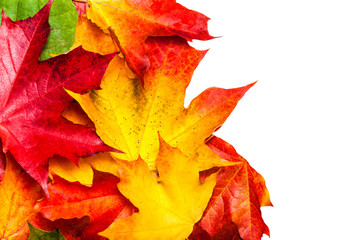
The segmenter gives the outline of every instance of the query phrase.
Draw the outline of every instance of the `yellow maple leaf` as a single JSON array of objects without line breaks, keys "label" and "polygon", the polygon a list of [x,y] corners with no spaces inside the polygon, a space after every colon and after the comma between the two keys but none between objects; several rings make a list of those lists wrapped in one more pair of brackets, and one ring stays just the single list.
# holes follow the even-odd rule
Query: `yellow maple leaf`
[{"label": "yellow maple leaf", "polygon": [[216,182],[216,174],[210,176],[204,182],[200,182],[199,177],[197,156],[186,157],[179,149],[170,146],[160,139],[160,150],[157,161],[158,175],[150,171],[146,163],[141,159],[132,162],[120,161],[120,175],[121,179],[118,185],[119,191],[135,205],[140,210],[129,217],[117,219],[111,226],[99,234],[110,239],[130,239],[134,240],[146,239],[150,240],[154,239],[161,240],[176,239],[183,240],[191,234],[194,224],[199,221],[207,205]]},{"label": "yellow maple leaf", "polygon": [[158,131],[166,142],[174,147],[178,147],[184,154],[189,155],[199,153],[200,170],[218,166],[230,164],[222,160],[205,145],[205,141],[215,130],[219,128],[230,114],[239,100],[252,85],[240,88],[230,89],[211,88],[205,91],[192,101],[188,108],[184,108],[184,100],[186,88],[190,82],[193,72],[206,52],[199,51],[189,46],[185,40],[177,37],[169,37],[167,38],[149,38],[147,42],[151,65],[144,79],[144,87],[137,78],[133,79],[129,76],[124,58],[115,57],[109,65],[101,84],[101,90],[92,91],[83,95],[67,92],[79,102],[81,106],[95,124],[97,133],[104,142],[110,146],[125,152],[112,154],[115,158],[126,160],[136,160],[139,156],[147,162],[152,169],[156,169],[155,162],[159,148]]}]

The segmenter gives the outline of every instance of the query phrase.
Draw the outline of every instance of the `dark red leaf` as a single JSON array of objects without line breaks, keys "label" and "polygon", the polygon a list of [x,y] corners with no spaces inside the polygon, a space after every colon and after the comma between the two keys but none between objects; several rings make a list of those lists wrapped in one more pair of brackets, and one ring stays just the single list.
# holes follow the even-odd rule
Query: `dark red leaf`
[{"label": "dark red leaf", "polygon": [[193,230],[193,231],[189,237],[187,238],[190,240],[210,240],[212,239],[210,235],[201,227],[197,224],[195,224]]},{"label": "dark red leaf", "polygon": [[46,231],[53,231],[57,229],[57,227],[67,240],[80,240],[85,238],[82,238],[83,233],[89,225],[90,221],[89,217],[78,218],[68,219],[61,219],[53,221],[51,221],[45,218],[39,213],[38,213],[35,218],[34,218],[30,221],[29,222],[34,226],[39,229]]},{"label": "dark red leaf", "polygon": [[215,233],[212,239],[213,240],[241,240],[237,226],[232,222],[227,222],[224,226]]},{"label": "dark red leaf", "polygon": [[212,237],[197,223],[194,227],[194,229],[192,233],[189,237],[188,239],[191,240],[242,240],[240,237],[239,232],[236,225],[232,222],[228,222],[221,227],[218,231],[214,233],[213,237]]}]

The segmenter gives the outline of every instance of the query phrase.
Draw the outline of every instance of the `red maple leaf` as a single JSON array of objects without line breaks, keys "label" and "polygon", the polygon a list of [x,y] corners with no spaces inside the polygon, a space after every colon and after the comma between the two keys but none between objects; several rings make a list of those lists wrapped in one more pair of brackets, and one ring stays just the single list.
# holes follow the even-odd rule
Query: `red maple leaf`
[{"label": "red maple leaf", "polygon": [[[272,206],[267,188],[263,177],[253,169],[245,159],[239,155],[236,151],[230,144],[219,138],[213,136],[207,144],[211,149],[223,159],[234,162],[238,162],[241,164],[230,166],[222,167],[217,178],[217,182],[212,196],[202,218],[197,224],[194,229],[196,233],[201,232],[200,227],[212,236],[212,239],[238,239],[240,233],[240,237],[245,240],[259,240],[265,232],[269,236],[269,230],[262,218],[260,206]],[[208,171],[203,172],[202,179],[218,169],[213,169]],[[193,233],[193,239],[196,239],[196,235]]]},{"label": "red maple leaf", "polygon": [[92,187],[84,186],[77,182],[71,183],[55,175],[54,176],[54,183],[49,183],[49,197],[46,197],[34,207],[46,218],[52,221],[60,219],[66,219],[81,218],[87,215],[90,219],[90,222],[87,228],[82,235],[82,239],[104,239],[97,234],[97,233],[104,230],[109,227],[112,222],[117,218],[122,217],[127,217],[133,214],[136,209],[119,191],[117,185],[121,179],[111,174],[94,170],[95,173]]},{"label": "red maple leaf", "polygon": [[38,57],[47,39],[50,29],[47,21],[50,7],[50,2],[45,7],[32,18],[22,21],[12,22],[3,12],[2,23],[0,30],[0,135],[3,142],[4,152],[10,151],[19,163],[34,179],[40,183],[46,192],[48,174],[47,167],[49,157],[58,154],[76,162],[80,156],[88,156],[100,151],[111,150],[98,137],[93,129],[74,124],[60,116],[66,107],[72,102],[72,98],[65,92],[64,88],[83,94],[87,89],[98,89],[101,80],[107,66],[113,55],[102,56],[97,54],[87,52],[80,48],[76,49],[68,54],[59,56],[44,62],[39,62]]}]

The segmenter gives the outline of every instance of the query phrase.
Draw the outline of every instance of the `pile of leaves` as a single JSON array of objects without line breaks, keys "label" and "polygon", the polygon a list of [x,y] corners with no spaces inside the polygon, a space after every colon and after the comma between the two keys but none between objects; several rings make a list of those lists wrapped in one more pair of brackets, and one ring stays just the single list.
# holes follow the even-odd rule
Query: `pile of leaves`
[{"label": "pile of leaves", "polygon": [[188,108],[184,107],[185,92],[194,71],[206,52],[197,50],[188,45],[188,41],[212,39],[207,30],[208,18],[202,14],[186,8],[172,0],[91,0],[85,1],[55,0],[0,0],[2,14],[0,35],[0,239],[189,239],[193,240],[228,239],[260,239],[264,233],[269,235],[269,230],[262,218],[260,207],[272,205],[264,180],[231,145],[213,134],[224,122],[251,85],[233,89],[209,88],[193,99]]}]

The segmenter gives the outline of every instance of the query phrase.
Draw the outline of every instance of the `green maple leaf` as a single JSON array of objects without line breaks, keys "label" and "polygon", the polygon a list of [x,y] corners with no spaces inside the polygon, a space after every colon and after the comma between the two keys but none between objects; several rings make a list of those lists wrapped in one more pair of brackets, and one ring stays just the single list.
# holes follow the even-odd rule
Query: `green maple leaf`
[{"label": "green maple leaf", "polygon": [[52,57],[51,54],[61,54],[69,51],[75,40],[75,33],[78,17],[78,13],[76,9],[71,0],[54,0],[50,10],[49,19],[49,23],[51,27],[51,31],[49,35],[48,40],[44,47],[40,56],[40,61],[46,60]]}]

